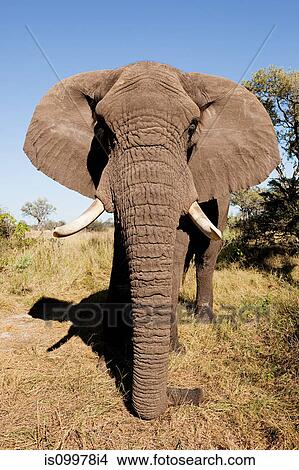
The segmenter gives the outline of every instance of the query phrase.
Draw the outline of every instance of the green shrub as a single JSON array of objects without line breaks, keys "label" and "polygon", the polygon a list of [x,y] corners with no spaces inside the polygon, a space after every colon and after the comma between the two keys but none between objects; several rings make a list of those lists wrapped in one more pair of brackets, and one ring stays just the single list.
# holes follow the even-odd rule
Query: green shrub
[{"label": "green shrub", "polygon": [[25,238],[25,234],[30,231],[30,230],[28,226],[24,221],[21,221],[17,223],[15,227],[14,235],[18,240],[22,240]]},{"label": "green shrub", "polygon": [[7,212],[2,212],[0,208],[0,237],[3,238],[8,238],[12,236],[15,230],[16,222],[16,221],[13,216],[12,216]]},{"label": "green shrub", "polygon": [[16,220],[9,212],[5,212],[0,209],[0,238],[11,239],[15,239],[19,241],[24,240],[26,232],[30,230],[26,223],[22,221],[17,222]]},{"label": "green shrub", "polygon": [[28,268],[32,263],[32,256],[28,254],[25,254],[16,259],[14,267],[17,271],[22,271]]}]

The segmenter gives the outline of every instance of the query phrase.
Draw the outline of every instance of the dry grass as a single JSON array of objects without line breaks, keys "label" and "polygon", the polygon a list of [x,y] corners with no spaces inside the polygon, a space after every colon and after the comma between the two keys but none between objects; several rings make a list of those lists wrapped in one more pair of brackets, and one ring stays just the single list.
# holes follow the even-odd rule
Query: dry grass
[{"label": "dry grass", "polygon": [[22,248],[3,246],[0,254],[1,286],[0,305],[0,447],[16,449],[64,449],[68,448],[91,449],[199,449],[206,448],[229,449],[291,449],[299,447],[299,437],[296,428],[298,413],[298,389],[296,371],[298,345],[294,321],[298,310],[298,289],[273,275],[251,270],[243,270],[235,266],[217,271],[215,277],[215,293],[216,307],[219,317],[217,324],[208,326],[195,324],[184,306],[195,297],[194,271],[188,273],[182,294],[180,335],[187,348],[187,355],[170,357],[169,382],[175,386],[203,387],[206,399],[200,407],[186,406],[171,408],[158,420],[145,423],[129,414],[102,359],[97,357],[78,337],[74,337],[60,348],[50,353],[45,350],[66,334],[70,324],[53,322],[49,325],[41,320],[32,319],[25,313],[42,295],[77,302],[91,293],[108,288],[112,249],[111,232],[87,239],[77,237],[65,241],[37,240]]}]

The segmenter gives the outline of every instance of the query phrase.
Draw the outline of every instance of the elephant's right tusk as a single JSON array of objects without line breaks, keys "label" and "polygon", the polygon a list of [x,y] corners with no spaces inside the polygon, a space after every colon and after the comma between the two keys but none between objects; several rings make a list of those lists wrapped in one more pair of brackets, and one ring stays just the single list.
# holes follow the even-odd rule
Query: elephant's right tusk
[{"label": "elephant's right tusk", "polygon": [[71,222],[65,225],[56,228],[53,233],[53,237],[65,237],[76,233],[88,226],[100,216],[104,210],[104,205],[99,199],[95,199],[95,200],[88,209],[81,214],[78,218]]},{"label": "elephant's right tusk", "polygon": [[190,206],[189,215],[197,227],[208,237],[214,240],[218,240],[222,239],[222,234],[220,230],[216,227],[214,225],[205,214],[196,201]]}]

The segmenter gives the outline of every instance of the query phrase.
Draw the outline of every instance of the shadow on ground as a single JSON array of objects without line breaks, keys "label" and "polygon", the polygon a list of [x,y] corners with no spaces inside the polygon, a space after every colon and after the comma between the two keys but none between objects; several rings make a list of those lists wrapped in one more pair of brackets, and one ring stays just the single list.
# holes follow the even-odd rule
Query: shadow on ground
[{"label": "shadow on ground", "polygon": [[[75,336],[80,338],[99,357],[104,358],[108,371],[115,381],[116,386],[122,395],[124,403],[130,413],[136,415],[133,409],[131,400],[133,360],[132,333],[132,325],[130,304],[117,304],[107,301],[108,291],[101,291],[83,299],[77,304],[59,300],[54,298],[42,297],[33,305],[28,313],[33,318],[40,319],[46,321],[56,321],[61,322],[70,321],[71,325],[66,335],[46,350],[49,352],[54,351],[62,346]],[[203,394],[201,388],[188,389],[168,388],[168,403],[173,406],[184,404],[199,405],[203,400]]]},{"label": "shadow on ground", "polygon": [[[80,338],[99,357],[104,358],[108,372],[114,378],[117,389],[121,392],[125,405],[132,412],[130,404],[132,377],[132,348],[130,319],[127,314],[126,309],[126,305],[108,303],[107,300],[108,291],[101,291],[83,299],[77,304],[72,303],[60,300],[54,298],[42,297],[33,305],[28,313],[32,318],[39,319],[49,322],[54,321],[63,322],[70,321],[71,325],[66,335],[46,350],[49,352],[54,351],[62,346],[75,336]],[[119,315],[121,308],[125,316],[125,322],[123,315]]]}]

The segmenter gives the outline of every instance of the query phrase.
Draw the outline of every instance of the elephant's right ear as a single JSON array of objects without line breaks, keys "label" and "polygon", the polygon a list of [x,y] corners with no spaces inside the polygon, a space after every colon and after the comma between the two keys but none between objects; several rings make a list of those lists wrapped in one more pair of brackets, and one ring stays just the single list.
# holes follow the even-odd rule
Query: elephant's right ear
[{"label": "elephant's right ear", "polygon": [[89,170],[88,159],[94,135],[94,110],[96,105],[107,93],[117,80],[121,72],[120,70],[111,71],[105,70],[78,74],[65,79],[54,86],[41,100],[36,108],[27,133],[24,146],[24,151],[35,166],[45,174],[67,187],[89,197],[94,197],[95,189],[95,184]]},{"label": "elephant's right ear", "polygon": [[225,78],[197,73],[189,73],[184,75],[184,84],[190,96],[202,111],[202,117],[199,126],[200,136],[190,159],[189,166],[192,173],[200,201],[204,201],[261,183],[279,163],[280,159],[277,140],[271,120],[265,109],[255,96],[244,87]]}]

